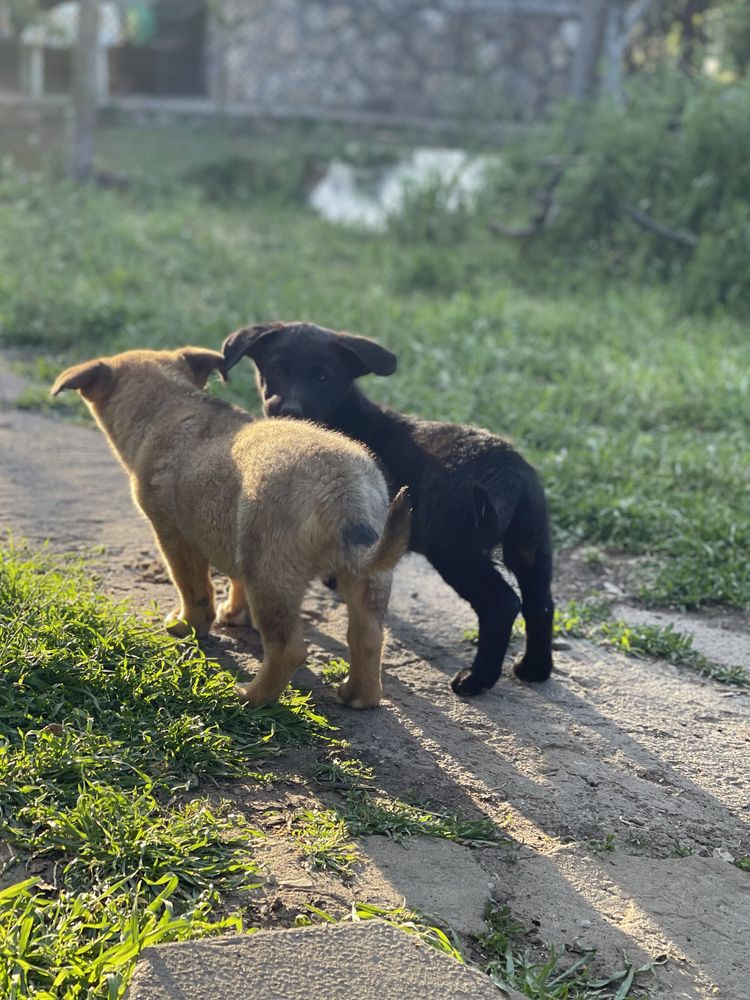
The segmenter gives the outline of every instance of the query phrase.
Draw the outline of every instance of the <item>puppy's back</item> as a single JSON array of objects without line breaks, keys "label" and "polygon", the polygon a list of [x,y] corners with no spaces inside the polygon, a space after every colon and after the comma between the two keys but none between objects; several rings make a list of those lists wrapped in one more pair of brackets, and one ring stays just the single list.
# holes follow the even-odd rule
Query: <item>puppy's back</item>
[{"label": "puppy's back", "polygon": [[268,550],[306,564],[305,571],[313,573],[332,571],[347,565],[353,568],[382,535],[388,511],[387,486],[373,458],[364,446],[343,435],[304,421],[276,418],[246,425],[236,434],[232,446],[232,455],[242,483],[237,527],[241,535],[252,530],[255,537],[264,537]]}]

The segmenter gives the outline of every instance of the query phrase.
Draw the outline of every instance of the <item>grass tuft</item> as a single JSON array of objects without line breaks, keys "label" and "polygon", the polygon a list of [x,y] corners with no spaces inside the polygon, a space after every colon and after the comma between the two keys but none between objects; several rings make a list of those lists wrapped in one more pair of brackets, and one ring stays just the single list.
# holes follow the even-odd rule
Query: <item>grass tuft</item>
[{"label": "grass tuft", "polygon": [[355,847],[350,841],[351,834],[345,821],[334,809],[316,808],[298,810],[292,821],[292,832],[309,864],[313,868],[326,869],[344,877],[350,877],[354,872],[354,864],[357,859],[357,852]]},{"label": "grass tuft", "polygon": [[486,961],[486,970],[493,983],[501,989],[514,989],[533,1000],[635,1000],[636,995],[643,996],[642,991],[634,992],[636,979],[654,971],[655,962],[636,967],[626,960],[623,968],[605,976],[598,975],[593,966],[595,950],[582,950],[577,954],[559,953],[553,948],[547,949],[548,957],[540,961],[533,958],[522,946],[521,939],[524,928],[513,919],[507,907],[494,903],[489,906],[485,915],[488,931],[477,939]]},{"label": "grass tuft", "polygon": [[401,843],[416,835],[438,837],[471,847],[495,846],[510,843],[510,838],[501,832],[490,819],[485,817],[473,818],[451,811],[436,811],[423,806],[407,803],[395,798],[373,796],[357,790],[347,794],[343,812],[350,834],[354,836],[382,835]]},{"label": "grass tuft", "polygon": [[166,875],[155,882],[142,880],[131,886],[119,881],[100,891],[48,893],[34,877],[0,890],[0,995],[10,1000],[31,998],[105,997],[111,1000],[123,997],[139,953],[146,947],[162,943],[200,938],[230,931],[240,932],[244,929],[240,915],[214,916],[214,899],[209,896],[176,913],[173,898],[180,882],[176,875]]},{"label": "grass tuft", "polygon": [[554,634],[591,639],[601,645],[608,646],[628,655],[657,657],[675,665],[688,667],[703,676],[709,677],[721,683],[742,686],[750,686],[750,676],[745,669],[739,666],[728,667],[711,660],[694,648],[692,637],[687,633],[679,632],[670,625],[630,625],[621,620],[609,617],[609,607],[607,602],[599,598],[594,598],[584,601],[571,601],[563,608],[555,611]]}]

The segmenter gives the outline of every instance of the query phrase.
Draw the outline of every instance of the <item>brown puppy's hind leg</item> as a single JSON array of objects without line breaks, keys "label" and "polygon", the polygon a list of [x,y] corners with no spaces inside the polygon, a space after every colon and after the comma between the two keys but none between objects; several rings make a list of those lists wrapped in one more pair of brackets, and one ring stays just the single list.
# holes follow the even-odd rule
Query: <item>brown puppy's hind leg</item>
[{"label": "brown puppy's hind leg", "polygon": [[207,636],[214,619],[214,596],[208,561],[198,550],[192,547],[180,536],[156,531],[158,543],[173,581],[182,599],[181,607],[165,619],[166,630],[173,635],[185,638],[193,629],[198,637]]},{"label": "brown puppy's hind leg", "polygon": [[254,591],[250,594],[251,600],[252,619],[260,634],[265,658],[253,681],[235,685],[235,689],[241,701],[254,708],[276,701],[284,690],[297,668],[305,661],[307,651],[303,638],[300,610],[305,587],[298,588],[293,594],[289,591],[277,591],[264,587],[262,592]]},{"label": "brown puppy's hind leg", "polygon": [[350,651],[350,664],[349,677],[337,690],[338,700],[354,709],[365,709],[377,707],[382,699],[381,658],[383,642],[383,624],[391,587],[391,572],[380,572],[364,578],[341,572],[336,579],[338,587],[347,604],[348,614],[348,624],[347,639]]},{"label": "brown puppy's hind leg", "polygon": [[216,615],[216,620],[219,624],[236,627],[243,626],[253,626],[246,589],[243,580],[233,578],[230,582],[230,590],[228,598],[218,605]]}]

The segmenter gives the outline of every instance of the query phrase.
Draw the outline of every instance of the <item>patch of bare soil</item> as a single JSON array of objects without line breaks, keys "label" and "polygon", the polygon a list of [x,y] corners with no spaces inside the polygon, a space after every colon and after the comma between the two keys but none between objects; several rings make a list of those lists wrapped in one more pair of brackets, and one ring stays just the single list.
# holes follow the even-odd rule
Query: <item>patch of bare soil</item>
[{"label": "patch of bare soil", "polygon": [[[750,978],[750,876],[730,862],[750,853],[750,716],[748,695],[652,660],[625,658],[578,640],[557,654],[554,676],[542,686],[523,685],[508,670],[494,690],[478,700],[461,701],[449,690],[448,679],[473,654],[462,633],[474,624],[472,612],[419,557],[409,556],[398,568],[389,619],[391,636],[385,657],[385,703],[379,711],[359,714],[338,706],[318,667],[333,656],[345,655],[345,613],[336,596],[314,586],[304,608],[311,657],[297,675],[362,759],[376,770],[376,787],[396,796],[415,796],[505,824],[509,845],[474,850],[417,839],[407,848],[378,845],[379,838],[368,838],[359,846],[364,862],[351,882],[308,871],[285,819],[296,808],[336,802],[337,792],[315,784],[313,755],[300,751],[271,766],[284,780],[269,787],[240,782],[220,788],[269,835],[263,855],[270,878],[250,899],[260,924],[288,926],[308,902],[340,914],[354,899],[382,904],[419,903],[463,930],[472,929],[487,895],[506,904],[527,929],[530,949],[549,943],[597,947],[603,968],[621,967],[623,950],[636,964],[667,955],[669,959],[645,985],[651,996],[672,1000],[747,998]],[[148,526],[133,509],[125,477],[98,431],[15,409],[7,402],[0,410],[0,523],[16,535],[69,551],[102,546],[96,562],[106,593],[170,610],[175,597],[159,563]],[[239,670],[254,670],[259,650],[258,637],[249,629],[216,631],[207,642],[207,652]],[[557,597],[570,597],[584,584],[564,576],[572,564],[561,561]]]}]

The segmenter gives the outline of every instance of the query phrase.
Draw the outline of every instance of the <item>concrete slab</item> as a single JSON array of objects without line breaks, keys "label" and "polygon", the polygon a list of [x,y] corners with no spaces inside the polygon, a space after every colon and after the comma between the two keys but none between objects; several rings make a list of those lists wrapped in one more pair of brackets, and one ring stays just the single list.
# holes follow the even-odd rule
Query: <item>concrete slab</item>
[{"label": "concrete slab", "polygon": [[423,837],[415,838],[406,846],[382,836],[370,836],[359,839],[363,853],[401,897],[405,898],[407,906],[438,918],[460,933],[478,935],[486,930],[484,915],[490,893],[487,874],[480,865],[471,849],[443,839]]},{"label": "concrete slab", "polygon": [[623,888],[634,902],[624,914],[621,926],[627,931],[641,923],[644,915],[659,927],[667,940],[674,944],[668,951],[680,955],[698,969],[707,982],[711,983],[717,997],[738,998],[750,996],[748,985],[747,943],[750,938],[750,876],[722,858],[691,857],[659,859],[618,854],[603,869],[611,880]]},{"label": "concrete slab", "polygon": [[251,935],[235,935],[195,942],[183,942],[145,949],[141,955],[127,995],[128,1000],[292,1000],[424,1000],[498,1000],[502,995],[481,972],[467,968],[413,936],[377,920],[368,922],[263,932]]}]

